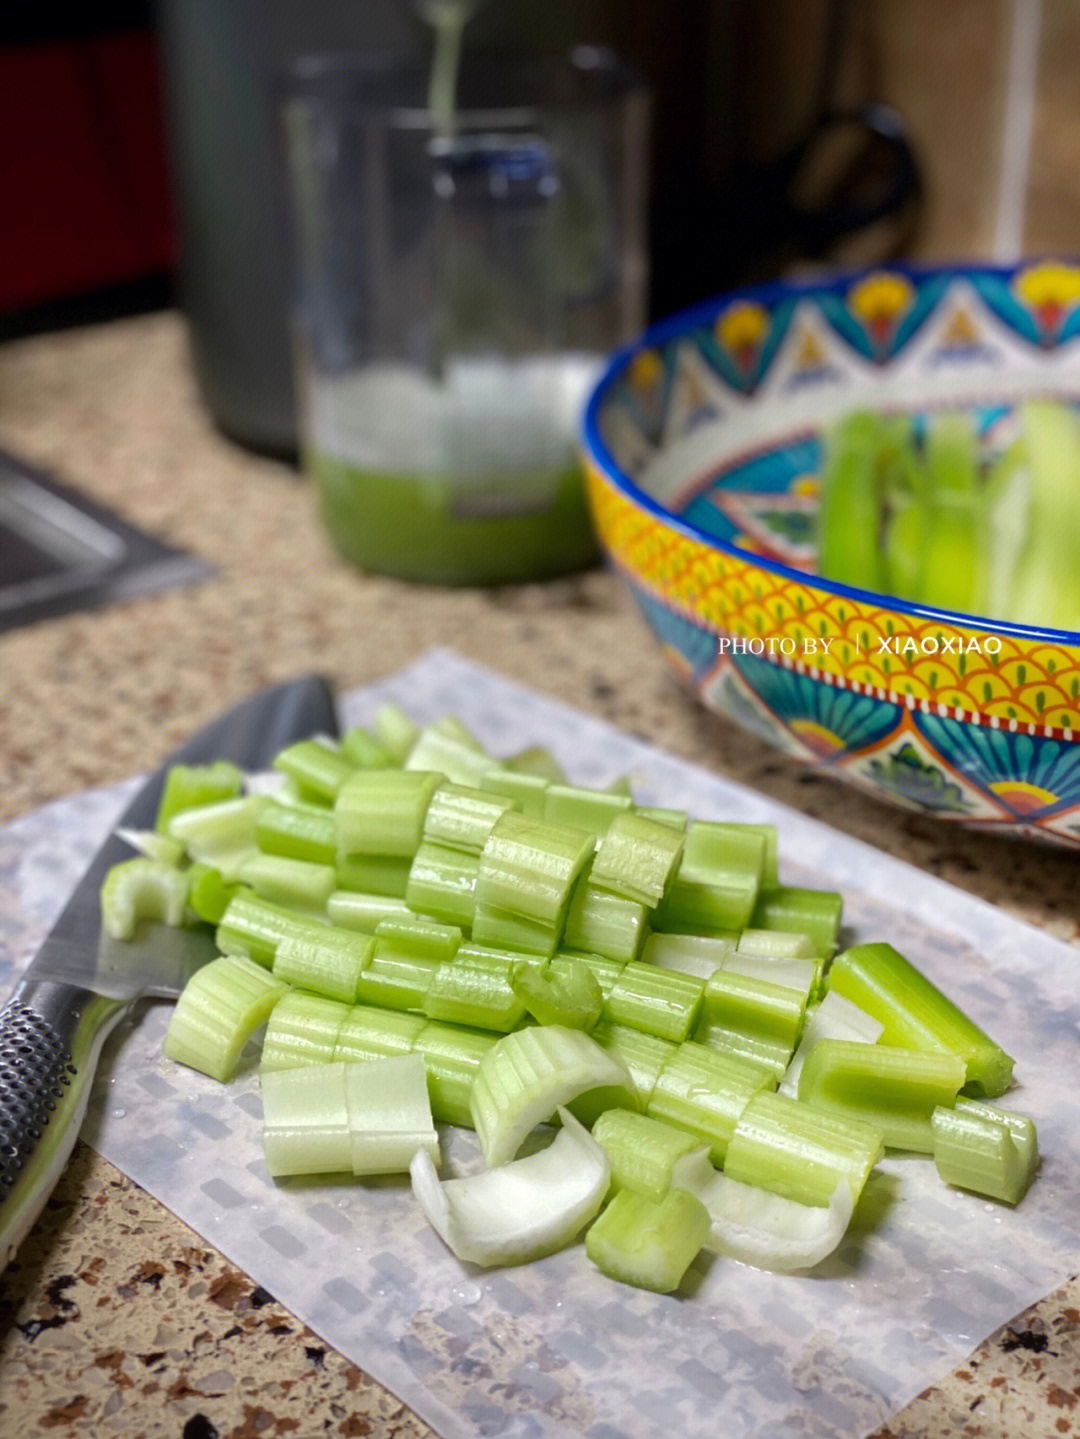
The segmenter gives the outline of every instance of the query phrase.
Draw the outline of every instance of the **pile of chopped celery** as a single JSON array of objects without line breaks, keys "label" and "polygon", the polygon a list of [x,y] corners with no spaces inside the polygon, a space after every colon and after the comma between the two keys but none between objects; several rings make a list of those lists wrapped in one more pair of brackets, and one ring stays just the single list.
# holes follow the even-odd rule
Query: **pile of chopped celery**
[{"label": "pile of chopped celery", "polygon": [[825,439],[818,532],[818,572],[829,579],[947,610],[1054,629],[1080,630],[1080,506],[1080,414],[1070,403],[1031,399],[1017,408],[1013,438],[993,452],[980,435],[970,412],[941,412],[922,420],[858,411],[834,424]]},{"label": "pile of chopped celery", "polygon": [[[388,705],[369,728],[289,745],[268,775],[246,776],[228,764],[171,770],[154,832],[125,835],[138,854],[112,869],[102,889],[103,923],[118,938],[135,936],[144,920],[212,926],[220,955],[196,973],[179,998],[166,1034],[165,1055],[224,1082],[236,1074],[251,1041],[258,1041],[266,1165],[273,1176],[410,1174],[414,1195],[441,1238],[462,1261],[484,1265],[523,1263],[577,1241],[602,1272],[625,1283],[670,1293],[703,1250],[771,1270],[809,1269],[837,1248],[877,1162],[889,1148],[928,1156],[946,1183],[1015,1205],[1039,1164],[1033,1121],[994,1103],[1012,1083],[1013,1059],[887,942],[840,948],[841,896],[782,884],[775,827],[704,819],[635,804],[625,783],[600,792],[572,785],[551,755],[533,749],[499,761],[453,718],[422,727]],[[442,1178],[439,1125],[474,1129],[485,1165],[478,1173]]]}]

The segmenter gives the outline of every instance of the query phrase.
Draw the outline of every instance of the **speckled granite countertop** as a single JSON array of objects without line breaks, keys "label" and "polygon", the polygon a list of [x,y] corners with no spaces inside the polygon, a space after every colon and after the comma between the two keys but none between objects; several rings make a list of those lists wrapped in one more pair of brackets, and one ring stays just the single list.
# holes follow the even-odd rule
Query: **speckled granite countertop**
[{"label": "speckled granite countertop", "polygon": [[[700,713],[679,689],[616,579],[601,570],[554,584],[491,591],[435,591],[357,575],[335,559],[318,524],[309,491],[288,467],[246,453],[215,432],[196,394],[181,318],[164,314],[11,343],[0,349],[0,445],[55,472],[138,525],[202,556],[217,569],[211,579],[97,612],[71,615],[0,635],[0,823],[59,796],[149,769],[203,721],[262,685],[317,667],[344,690],[380,678],[435,645],[445,645],[873,843],[1076,944],[1080,939],[1076,857],[962,833],[892,811],[803,771],[753,739]],[[423,1435],[431,1432],[385,1391],[331,1350],[207,1243],[92,1151],[82,1145],[0,1290],[0,1433],[250,1439],[265,1435]],[[1080,1432],[1080,1279],[1062,1274],[1063,1287],[1009,1323],[878,1432],[885,1436],[977,1435],[1032,1439]]]}]

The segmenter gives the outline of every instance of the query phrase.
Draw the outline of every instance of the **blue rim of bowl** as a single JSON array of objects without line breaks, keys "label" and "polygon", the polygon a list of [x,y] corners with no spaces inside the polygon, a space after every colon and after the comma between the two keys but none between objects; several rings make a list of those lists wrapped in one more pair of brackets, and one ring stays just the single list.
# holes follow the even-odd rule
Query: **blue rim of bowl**
[{"label": "blue rim of bowl", "polygon": [[[689,538],[744,562],[749,562],[783,578],[811,584],[825,592],[865,602],[883,604],[898,613],[985,633],[1080,647],[1080,630],[1043,628],[919,604],[811,574],[767,557],[753,555],[732,543],[710,535],[665,507],[621,470],[600,435],[598,415],[610,389],[636,355],[684,335],[736,300],[755,301],[770,309],[783,299],[844,292],[871,270],[863,269],[839,273],[825,280],[798,282],[773,280],[728,291],[656,321],[635,338],[614,352],[593,387],[582,420],[582,441],[587,454],[615,486],[658,519]],[[916,283],[949,276],[981,275],[1009,279],[1042,259],[1061,258],[1032,256],[1014,265],[969,264],[938,267],[885,264],[874,268],[904,276]]]}]

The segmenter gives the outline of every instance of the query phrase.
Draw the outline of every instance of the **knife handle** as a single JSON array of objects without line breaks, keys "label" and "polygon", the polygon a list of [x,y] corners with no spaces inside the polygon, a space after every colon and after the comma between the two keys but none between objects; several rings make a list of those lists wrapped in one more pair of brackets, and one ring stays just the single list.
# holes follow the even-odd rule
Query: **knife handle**
[{"label": "knife handle", "polygon": [[0,1270],[6,1267],[39,1214],[75,1144],[87,1104],[90,1085],[103,1042],[127,1008],[129,1002],[101,996],[65,982],[23,980],[0,1012]]}]

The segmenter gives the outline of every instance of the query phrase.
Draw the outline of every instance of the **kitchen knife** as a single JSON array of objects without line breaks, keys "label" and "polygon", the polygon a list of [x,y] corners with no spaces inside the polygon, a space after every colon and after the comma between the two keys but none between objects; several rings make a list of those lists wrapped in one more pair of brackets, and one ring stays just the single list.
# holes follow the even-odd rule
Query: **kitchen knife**
[{"label": "kitchen knife", "polygon": [[[102,936],[99,888],[111,865],[132,855],[129,847],[114,833],[97,853],[55,925],[0,1013],[0,1269],[6,1268],[37,1217],[69,1157],[85,1113],[90,1086],[104,1039],[140,997],[177,995],[192,972],[216,952],[207,928],[177,929],[147,925],[132,942],[117,943]],[[260,692],[199,732],[147,781],[117,824],[130,829],[152,829],[167,771],[173,763],[199,764],[228,758],[249,772],[266,768],[278,751],[290,742],[316,733],[337,734],[337,723],[331,689],[323,678],[312,676]]]}]

